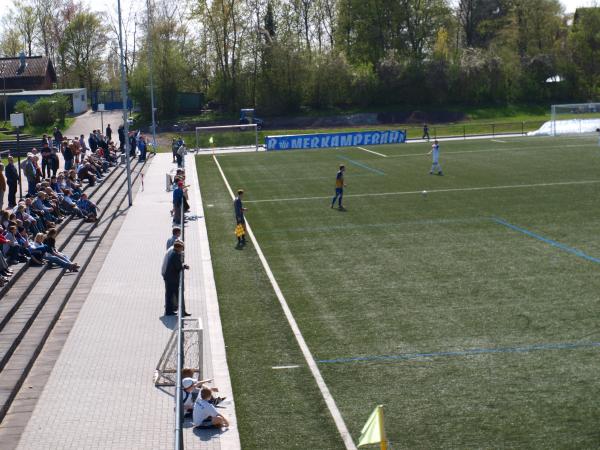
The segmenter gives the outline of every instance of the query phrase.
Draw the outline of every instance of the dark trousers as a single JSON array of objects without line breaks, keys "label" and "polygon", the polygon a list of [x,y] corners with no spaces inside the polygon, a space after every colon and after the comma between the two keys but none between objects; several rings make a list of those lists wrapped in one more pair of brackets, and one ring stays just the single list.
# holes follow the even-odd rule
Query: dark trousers
[{"label": "dark trousers", "polygon": [[17,183],[11,183],[13,184],[8,184],[8,206],[11,208],[15,206],[16,206],[16,201]]},{"label": "dark trousers", "polygon": [[41,166],[42,174],[43,177],[50,177],[51,175],[51,169],[53,164],[52,161],[47,158],[42,158]]},{"label": "dark trousers", "polygon": [[31,197],[35,196],[35,195],[37,192],[36,185],[36,181],[35,177],[27,177],[28,185],[28,195]]},{"label": "dark trousers", "polygon": [[[178,300],[179,282],[171,282],[165,279],[165,314],[171,314],[177,312],[178,306]],[[184,297],[182,294],[182,301],[183,299],[182,307],[182,311],[185,312],[186,310]]]}]

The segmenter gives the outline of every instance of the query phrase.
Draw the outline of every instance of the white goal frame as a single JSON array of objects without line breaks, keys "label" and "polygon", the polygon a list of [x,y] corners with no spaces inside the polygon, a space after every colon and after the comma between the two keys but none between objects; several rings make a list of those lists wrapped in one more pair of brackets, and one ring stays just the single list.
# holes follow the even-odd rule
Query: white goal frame
[{"label": "white goal frame", "polygon": [[[597,114],[597,119],[600,119],[600,103],[589,102],[587,103],[561,104],[555,104],[551,105],[551,136],[557,136],[557,121],[566,120],[573,120],[579,122],[579,133],[576,129],[572,132],[575,134],[579,134],[587,132],[582,129],[582,121],[588,119],[587,117],[583,119],[576,116],[580,114]],[[558,116],[562,113],[571,115],[572,117],[568,119],[562,119]]]},{"label": "white goal frame", "polygon": [[[256,152],[259,150],[258,135],[258,125],[254,123],[252,124],[224,125],[218,126],[195,127],[195,137],[196,141],[194,151],[198,152],[202,150],[209,151],[217,149],[221,150],[226,149],[243,149],[254,148]],[[200,148],[200,135],[205,132],[213,130],[214,131],[225,131],[229,129],[234,130],[238,130],[242,132],[247,132],[249,128],[254,129],[255,141],[254,145],[237,146],[233,146],[213,148]]]}]

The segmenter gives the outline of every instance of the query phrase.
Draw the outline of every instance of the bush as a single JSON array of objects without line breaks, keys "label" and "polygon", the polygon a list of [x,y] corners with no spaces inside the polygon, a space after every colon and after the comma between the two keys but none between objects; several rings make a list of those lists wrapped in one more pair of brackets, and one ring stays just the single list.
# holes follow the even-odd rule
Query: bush
[{"label": "bush", "polygon": [[63,124],[67,113],[71,110],[71,106],[69,97],[58,94],[50,97],[42,97],[32,104],[23,100],[17,102],[14,109],[18,112],[25,114],[27,124],[37,126],[51,125],[56,123]]}]

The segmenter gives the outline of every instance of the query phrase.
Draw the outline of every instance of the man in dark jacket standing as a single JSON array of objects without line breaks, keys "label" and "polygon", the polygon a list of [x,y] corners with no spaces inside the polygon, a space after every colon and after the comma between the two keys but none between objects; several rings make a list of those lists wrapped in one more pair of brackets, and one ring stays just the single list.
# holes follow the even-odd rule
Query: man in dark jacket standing
[{"label": "man in dark jacket standing", "polygon": [[8,187],[8,205],[10,209],[16,206],[16,195],[17,187],[19,180],[18,173],[16,168],[14,164],[14,160],[12,156],[8,156],[8,163],[5,169],[6,180]]},{"label": "man in dark jacket standing", "polygon": [[111,124],[108,124],[105,131],[106,138],[107,142],[110,142],[112,139],[112,129],[110,125]]},{"label": "man in dark jacket standing", "polygon": [[120,151],[122,152],[124,151],[125,141],[125,136],[124,127],[125,126],[121,125],[118,127],[119,147]]},{"label": "man in dark jacket standing", "polygon": [[[183,258],[184,244],[181,240],[176,240],[173,246],[168,249],[163,261],[162,270],[162,275],[165,282],[165,316],[175,315],[178,304],[178,296],[181,271],[190,267],[182,263]],[[184,298],[182,294],[182,305],[183,317],[191,315],[186,311]]]}]

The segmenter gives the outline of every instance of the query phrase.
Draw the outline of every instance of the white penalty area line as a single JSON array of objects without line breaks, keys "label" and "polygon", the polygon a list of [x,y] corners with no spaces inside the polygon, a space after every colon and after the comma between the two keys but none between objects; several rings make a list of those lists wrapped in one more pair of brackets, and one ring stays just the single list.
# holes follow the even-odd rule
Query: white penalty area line
[{"label": "white penalty area line", "polygon": [[388,155],[387,155],[373,151],[363,147],[358,146],[357,148],[364,151],[377,155],[383,157],[388,157]]},{"label": "white penalty area line", "polygon": [[[355,444],[350,434],[339,410],[318,368],[315,360],[309,349],[278,284],[247,220],[246,221],[246,229],[269,279],[289,324],[301,350],[309,368],[315,380],[345,445],[346,450],[356,450]],[[222,169],[215,154],[213,158],[232,200],[235,198],[234,194]]]},{"label": "white penalty area line", "polygon": [[[464,188],[455,188],[431,190],[426,191],[428,194],[437,193],[460,192],[494,190],[529,188],[543,187],[562,186],[577,185],[596,184],[600,183],[600,180],[589,180],[585,181],[575,181],[547,183],[512,185],[488,186]],[[261,203],[316,200],[331,199],[331,196],[316,196],[314,197],[280,198],[272,199],[250,200],[245,203]],[[358,194],[345,194],[344,197],[368,197],[391,196],[396,196],[422,194],[423,191],[401,191],[397,192],[370,193]]]},{"label": "white penalty area line", "polygon": [[496,139],[492,139],[491,142],[503,143],[507,143],[507,141],[500,140]]}]

